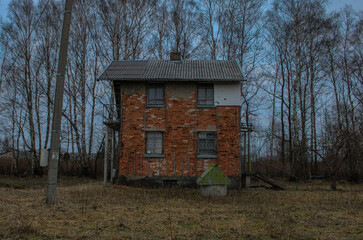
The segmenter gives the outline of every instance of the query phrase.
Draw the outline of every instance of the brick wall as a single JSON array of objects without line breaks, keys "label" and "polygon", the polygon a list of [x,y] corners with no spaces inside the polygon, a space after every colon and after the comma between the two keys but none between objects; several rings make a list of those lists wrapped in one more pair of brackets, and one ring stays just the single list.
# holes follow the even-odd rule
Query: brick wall
[{"label": "brick wall", "polygon": [[[237,176],[239,173],[239,111],[237,106],[219,106],[215,108],[196,108],[196,94],[197,85],[193,83],[169,83],[165,84],[165,108],[150,108],[146,107],[146,83],[130,83],[121,85],[122,91],[122,110],[123,114],[122,123],[122,142],[123,146],[119,163],[119,175],[133,174],[137,175],[174,176],[198,176],[212,163],[219,163],[220,168],[229,176]],[[197,143],[197,131],[216,131],[217,137],[217,159],[197,159],[196,151]],[[146,131],[163,131],[164,141],[164,158],[144,158],[146,139],[145,141]]]}]

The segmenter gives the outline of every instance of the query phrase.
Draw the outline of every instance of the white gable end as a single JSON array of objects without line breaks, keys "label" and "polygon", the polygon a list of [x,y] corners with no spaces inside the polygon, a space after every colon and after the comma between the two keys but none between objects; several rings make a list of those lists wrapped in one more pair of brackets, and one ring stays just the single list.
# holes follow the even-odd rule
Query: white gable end
[{"label": "white gable end", "polygon": [[218,106],[241,106],[242,103],[241,98],[241,84],[239,83],[215,83],[214,86],[214,95],[215,105]]}]

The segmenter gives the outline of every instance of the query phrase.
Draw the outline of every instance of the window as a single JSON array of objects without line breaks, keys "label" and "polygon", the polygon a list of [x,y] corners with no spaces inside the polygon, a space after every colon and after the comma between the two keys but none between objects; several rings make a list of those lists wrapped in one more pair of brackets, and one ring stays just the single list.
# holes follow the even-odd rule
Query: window
[{"label": "window", "polygon": [[213,84],[199,84],[198,86],[198,90],[197,95],[198,93],[197,100],[198,100],[197,102],[198,106],[214,106],[214,89]]},{"label": "window", "polygon": [[162,84],[149,84],[148,89],[147,101],[147,105],[153,107],[163,107],[164,105],[164,85]]},{"label": "window", "polygon": [[215,132],[199,132],[198,135],[197,143],[198,151],[198,156],[203,156],[203,155],[207,157],[214,156],[216,155],[216,136]]},{"label": "window", "polygon": [[146,135],[146,154],[149,155],[162,155],[163,153],[163,133],[161,132],[147,132]]}]

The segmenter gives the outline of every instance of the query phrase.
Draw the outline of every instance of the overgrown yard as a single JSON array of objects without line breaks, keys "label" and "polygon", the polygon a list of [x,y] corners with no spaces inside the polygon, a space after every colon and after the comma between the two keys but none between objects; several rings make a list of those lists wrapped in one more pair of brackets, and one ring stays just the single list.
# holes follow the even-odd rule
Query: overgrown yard
[{"label": "overgrown yard", "polygon": [[254,190],[229,191],[227,197],[209,198],[201,197],[198,190],[172,189],[144,189],[120,187],[104,187],[101,182],[88,179],[60,178],[56,203],[53,207],[45,205],[45,178],[10,179],[0,178],[0,239],[7,239],[268,239],[272,238],[283,239],[363,239],[363,185],[339,184],[340,191],[330,191],[328,182],[300,183],[288,191]]}]

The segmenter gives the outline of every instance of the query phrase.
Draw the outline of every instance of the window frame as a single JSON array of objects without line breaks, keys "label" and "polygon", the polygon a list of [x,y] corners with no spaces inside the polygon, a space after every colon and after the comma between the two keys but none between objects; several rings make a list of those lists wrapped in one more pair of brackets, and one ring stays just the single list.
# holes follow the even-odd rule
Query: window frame
[{"label": "window frame", "polygon": [[[147,86],[147,99],[146,103],[147,107],[150,107],[161,108],[165,107],[165,85],[162,83],[148,83]],[[161,88],[162,90],[162,94],[163,98],[161,99],[154,98],[152,99],[151,100],[150,91],[151,88],[155,88],[156,89]],[[162,99],[162,104],[158,103],[151,103],[149,102],[153,100],[156,101],[161,101]]]},{"label": "window frame", "polygon": [[[204,131],[202,131],[197,133],[197,158],[217,158],[217,136],[216,132]],[[207,144],[208,139],[208,135],[213,135],[214,137],[214,146],[213,150],[208,151],[208,148],[206,147],[201,152],[200,145],[201,135],[203,135],[205,134],[204,140],[206,140],[206,146],[208,143]]]},{"label": "window frame", "polygon": [[[214,84],[212,83],[198,83],[197,86],[197,107],[204,108],[213,108],[215,107],[214,98],[215,100],[214,91]],[[206,91],[211,90],[212,94],[212,99],[208,99],[208,95]],[[205,95],[204,99],[200,99],[200,95],[201,95],[200,91],[201,91],[203,90],[205,91],[204,94]],[[207,104],[208,101],[212,101],[212,103],[211,104]],[[202,103],[203,102],[205,103]]]},{"label": "window frame", "polygon": [[[161,131],[147,131],[145,137],[145,157],[164,157],[164,133]],[[148,153],[148,141],[152,140],[150,139],[149,138],[150,134],[154,134],[157,133],[161,134],[161,153],[156,153],[154,148],[152,152]]]}]

